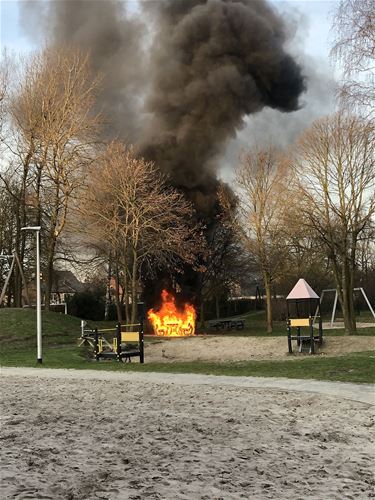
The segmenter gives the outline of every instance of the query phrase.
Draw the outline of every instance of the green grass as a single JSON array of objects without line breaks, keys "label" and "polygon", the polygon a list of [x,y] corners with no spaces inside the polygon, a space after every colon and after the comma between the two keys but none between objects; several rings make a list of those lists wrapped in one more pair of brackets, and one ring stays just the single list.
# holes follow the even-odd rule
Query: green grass
[{"label": "green grass", "polygon": [[[19,344],[24,344],[35,343],[36,333],[36,311],[32,309],[26,309],[4,308],[0,310],[0,329],[1,349],[4,345],[8,348],[16,344],[18,349]],[[46,345],[61,344],[70,343],[78,338],[80,334],[80,319],[75,317],[58,313],[43,311],[42,316],[43,340]]]},{"label": "green grass", "polygon": [[[268,361],[229,362],[222,363],[204,362],[146,363],[142,365],[135,363],[128,364],[113,362],[96,362],[92,360],[90,352],[85,348],[77,348],[77,340],[80,335],[80,319],[53,312],[42,312],[43,328],[43,367],[124,371],[130,370],[181,373],[194,373],[237,376],[265,376],[355,382],[375,382],[375,351],[350,354],[338,357],[308,356],[302,358],[293,356],[286,360]],[[4,366],[36,366],[36,311],[28,309],[0,309],[0,363]],[[247,316],[247,335],[266,336],[265,331],[259,326],[264,318],[261,313]],[[115,322],[100,322],[100,328],[111,328]],[[272,335],[286,335],[285,325],[280,330]],[[330,330],[327,335],[340,335],[340,332]],[[368,335],[374,335],[372,330]],[[96,324],[91,322],[91,327]]]},{"label": "green grass", "polygon": [[[85,349],[79,349],[75,347],[66,347],[54,348],[50,347],[43,350],[43,367],[48,368],[91,369],[97,370],[153,372],[186,373],[239,376],[279,377],[365,383],[375,383],[375,351],[362,352],[338,357],[333,357],[307,356],[302,359],[292,359],[284,361],[260,361],[215,363],[211,362],[185,362],[165,363],[146,363],[142,365],[134,362],[129,364],[107,361],[96,362],[89,358]],[[8,351],[5,356],[1,356],[1,362],[3,366],[41,367],[36,362],[36,353],[34,349]]]}]

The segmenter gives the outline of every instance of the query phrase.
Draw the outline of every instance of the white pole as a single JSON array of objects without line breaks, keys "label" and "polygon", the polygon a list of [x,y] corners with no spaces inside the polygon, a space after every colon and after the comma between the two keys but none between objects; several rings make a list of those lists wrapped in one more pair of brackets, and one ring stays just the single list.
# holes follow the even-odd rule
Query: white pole
[{"label": "white pole", "polygon": [[40,234],[41,226],[28,226],[26,227],[22,227],[21,230],[31,230],[36,232],[36,277],[37,299],[36,307],[37,313],[37,363],[42,363],[42,329],[41,306],[41,289],[40,266]]},{"label": "white pole", "polygon": [[333,327],[333,325],[335,317],[336,310],[338,298],[338,294],[337,289],[335,295],[333,310],[332,313],[331,322],[330,326]]},{"label": "white pole", "polygon": [[374,318],[375,318],[375,313],[373,309],[365,292],[363,288],[362,287],[358,290],[361,290],[362,293],[364,298],[365,298],[367,304]]},{"label": "white pole", "polygon": [[[317,306],[314,317],[313,322],[314,325],[315,323],[319,309],[319,305],[317,305]],[[322,303],[323,299],[325,291],[326,290],[323,290],[321,296],[319,300],[320,306]]]},{"label": "white pole", "polygon": [[37,291],[37,362],[41,364],[42,362],[42,330],[41,307],[41,294],[40,271],[40,233],[38,229],[36,232],[36,275],[37,281],[36,279]]}]

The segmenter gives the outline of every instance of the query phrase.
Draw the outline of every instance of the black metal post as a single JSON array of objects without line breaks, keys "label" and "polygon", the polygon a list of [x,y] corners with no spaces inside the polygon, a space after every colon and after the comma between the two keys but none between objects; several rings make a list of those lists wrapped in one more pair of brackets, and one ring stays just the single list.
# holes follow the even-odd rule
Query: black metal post
[{"label": "black metal post", "polygon": [[315,350],[314,339],[314,332],[313,321],[313,317],[312,319],[310,315],[309,322],[310,320],[310,350],[311,354],[314,354]]},{"label": "black metal post", "polygon": [[291,330],[290,321],[288,318],[287,322],[287,326],[288,342],[288,350],[291,355],[292,352],[292,347],[291,334]]},{"label": "black metal post", "polygon": [[140,321],[139,341],[140,357],[140,363],[144,363],[144,333],[143,320],[143,316],[141,316],[139,321]]},{"label": "black metal post", "polygon": [[96,361],[99,361],[99,339],[98,330],[99,329],[95,328],[94,333],[94,352]]},{"label": "black metal post", "polygon": [[287,319],[287,327],[288,345],[288,349],[289,353],[292,353],[292,349],[291,334],[290,319],[289,304],[287,300],[286,301]]},{"label": "black metal post", "polygon": [[319,302],[319,322],[319,345],[322,346],[323,342],[323,336],[322,319],[322,315],[321,311],[320,300]]},{"label": "black metal post", "polygon": [[121,359],[121,354],[122,350],[121,345],[121,323],[118,323],[116,329],[116,335],[117,343],[116,350],[117,359],[120,363]]}]

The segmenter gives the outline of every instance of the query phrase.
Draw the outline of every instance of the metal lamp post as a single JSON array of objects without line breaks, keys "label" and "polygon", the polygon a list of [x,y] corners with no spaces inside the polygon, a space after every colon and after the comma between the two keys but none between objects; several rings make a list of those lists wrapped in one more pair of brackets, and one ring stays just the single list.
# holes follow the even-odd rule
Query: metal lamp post
[{"label": "metal lamp post", "polygon": [[30,226],[21,228],[21,230],[25,230],[35,231],[36,235],[36,277],[37,299],[36,307],[37,313],[37,363],[42,364],[42,332],[41,309],[41,300],[40,265],[40,234],[41,226]]}]

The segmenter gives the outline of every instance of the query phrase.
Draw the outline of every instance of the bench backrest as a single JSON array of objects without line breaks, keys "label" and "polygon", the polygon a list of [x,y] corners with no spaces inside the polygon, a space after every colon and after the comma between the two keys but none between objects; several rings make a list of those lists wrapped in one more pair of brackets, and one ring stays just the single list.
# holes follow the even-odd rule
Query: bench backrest
[{"label": "bench backrest", "polygon": [[139,342],[140,340],[140,333],[139,331],[135,332],[121,331],[121,342],[125,343],[129,342]]}]

